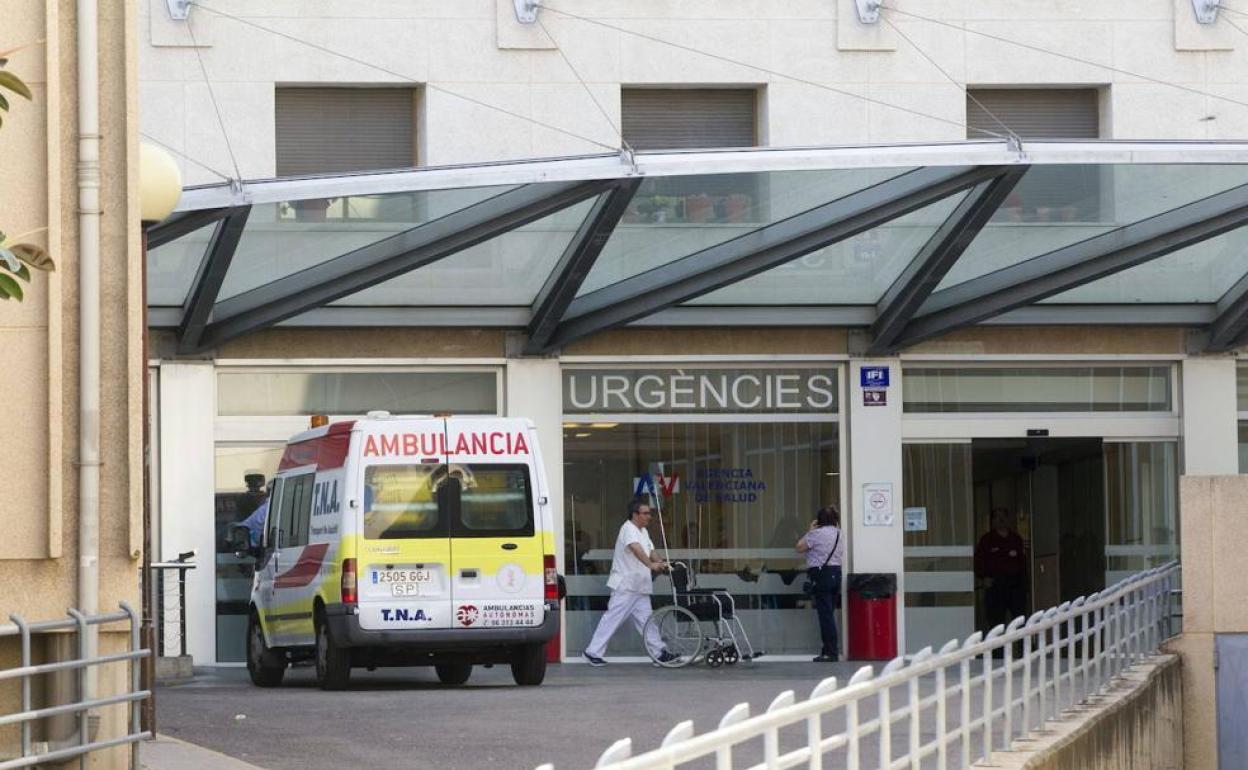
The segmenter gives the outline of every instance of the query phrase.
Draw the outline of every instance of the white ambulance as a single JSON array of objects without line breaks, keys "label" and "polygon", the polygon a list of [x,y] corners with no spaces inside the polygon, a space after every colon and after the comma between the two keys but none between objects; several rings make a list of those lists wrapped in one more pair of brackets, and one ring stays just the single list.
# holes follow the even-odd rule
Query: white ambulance
[{"label": "white ambulance", "polygon": [[314,659],[318,683],[327,690],[346,687],[352,667],[432,665],[443,684],[463,684],[476,664],[509,663],[517,685],[540,685],[546,669],[545,645],[558,631],[559,582],[555,567],[552,508],[534,427],[530,420],[492,417],[394,417],[372,412],[367,419],[338,423],[300,433],[288,442],[272,487],[262,543],[250,551],[258,558],[251,596],[247,643],[247,666],[253,683],[264,688],[279,685],[290,662]]}]

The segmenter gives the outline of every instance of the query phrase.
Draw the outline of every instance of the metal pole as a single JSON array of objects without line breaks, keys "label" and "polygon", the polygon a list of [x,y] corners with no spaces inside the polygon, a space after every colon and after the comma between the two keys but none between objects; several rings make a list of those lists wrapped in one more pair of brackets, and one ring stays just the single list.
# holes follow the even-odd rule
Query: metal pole
[{"label": "metal pole", "polygon": [[1022,688],[1023,694],[1023,735],[1026,736],[1032,730],[1031,713],[1031,693],[1033,633],[1029,631],[1023,640],[1024,644],[1023,659],[1024,663]]},{"label": "metal pole", "polygon": [[[89,628],[86,617],[83,613],[75,609],[68,609],[68,613],[77,623],[79,658],[83,664],[78,670],[79,688],[78,699],[80,703],[88,700],[91,696],[89,680],[89,666],[85,662],[90,658],[89,649],[88,630]],[[78,719],[79,745],[85,747],[88,742],[89,733],[88,722],[88,710],[85,706],[77,710]],[[79,765],[81,770],[86,770],[87,764],[87,756],[85,752],[79,757]]]},{"label": "metal pole", "polygon": [[157,592],[154,601],[155,615],[158,643],[155,653],[162,656],[166,653],[165,633],[165,571],[157,568],[156,575]]},{"label": "metal pole", "polygon": [[[134,652],[140,649],[140,631],[141,619],[128,603],[122,601],[119,606],[129,615],[130,623],[130,651]],[[135,735],[141,732],[141,702],[136,700],[131,702],[129,724],[128,730],[130,735]],[[136,660],[132,659],[129,663],[130,685],[132,692],[138,692],[142,690],[141,679],[142,659]],[[137,770],[141,767],[139,753],[139,743],[137,739],[131,742],[131,770]]]},{"label": "metal pole", "polygon": [[187,624],[185,599],[186,577],[187,567],[178,567],[178,574],[179,627],[180,655],[185,657],[187,653],[187,647],[186,634]]},{"label": "metal pole", "polygon": [[[19,614],[13,613],[8,617],[19,629],[21,640],[21,664],[24,668],[32,665],[31,644],[31,639],[29,626]],[[31,722],[27,720],[21,723],[21,757],[31,756]],[[31,695],[31,685],[29,675],[24,675],[21,680],[21,710],[24,712],[32,710]]]}]

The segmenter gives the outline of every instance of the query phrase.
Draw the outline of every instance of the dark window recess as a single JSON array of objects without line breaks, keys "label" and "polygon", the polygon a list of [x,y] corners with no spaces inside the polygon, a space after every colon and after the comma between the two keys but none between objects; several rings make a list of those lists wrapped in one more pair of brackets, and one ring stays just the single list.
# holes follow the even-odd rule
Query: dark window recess
[{"label": "dark window recess", "polygon": [[[416,166],[415,91],[403,88],[287,88],[277,88],[275,95],[276,172],[278,176],[295,176],[345,173],[408,168]],[[413,210],[413,196],[358,196],[282,203],[280,209],[280,218],[304,222],[320,222],[328,220],[362,220],[409,221],[419,213]]]},{"label": "dark window recess", "polygon": [[[1023,140],[1092,140],[1100,138],[1100,93],[1096,88],[1053,89],[973,89],[968,91],[966,103],[967,138],[972,139],[996,138],[1007,133],[1002,123]],[[1107,185],[1102,178],[1103,169],[1095,165],[1076,166],[1035,166],[1027,173],[993,218],[994,223],[1007,222],[1112,222],[1114,218]]]},{"label": "dark window recess", "polygon": [[[626,88],[621,91],[622,130],[624,138],[633,149],[643,151],[752,147],[758,144],[757,128],[759,91],[752,89],[672,89]],[[722,224],[758,222],[762,190],[757,174],[727,174],[655,179],[637,194],[624,215],[624,223],[673,223]]]},{"label": "dark window recess", "polygon": [[401,88],[279,88],[276,92],[276,171],[279,176],[318,174],[332,174],[411,167],[415,165],[414,91]]}]

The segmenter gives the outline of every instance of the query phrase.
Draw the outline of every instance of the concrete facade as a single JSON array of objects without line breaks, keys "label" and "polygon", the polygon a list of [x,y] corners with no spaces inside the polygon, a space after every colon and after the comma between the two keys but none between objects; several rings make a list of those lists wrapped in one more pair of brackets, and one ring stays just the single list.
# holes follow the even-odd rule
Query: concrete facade
[{"label": "concrete facade", "polygon": [[[65,608],[77,606],[78,541],[78,267],[76,21],[73,3],[7,3],[4,14],[3,47],[30,44],[11,56],[7,69],[23,77],[34,93],[33,101],[10,97],[12,107],[0,132],[0,227],[10,235],[36,231],[25,239],[45,245],[57,263],[54,274],[34,273],[23,302],[0,302],[0,386],[4,393],[6,432],[5,538],[0,543],[0,614],[18,613],[30,621],[64,618]],[[137,21],[131,3],[102,0],[99,13],[101,161],[101,309],[102,325],[99,607],[110,612],[123,600],[139,606],[138,570],[142,549],[142,288],[141,235],[137,194]],[[36,640],[35,657],[51,661],[67,652],[73,636],[57,635]],[[101,670],[99,692],[110,695],[125,685],[125,670],[114,665]],[[121,708],[103,709],[100,735],[117,736],[126,730]],[[120,749],[97,754],[91,766],[117,768],[126,764],[129,752]],[[0,713],[11,713],[17,703],[18,683],[13,679],[0,686]],[[18,658],[15,637],[0,638],[0,665],[9,666]],[[101,633],[100,652],[116,652],[129,642],[120,633]],[[16,728],[0,730],[0,758],[15,755]],[[37,740],[55,739],[57,727],[48,723]],[[35,700],[46,703],[54,694],[36,687]]]},{"label": "concrete facade", "polygon": [[[148,136],[231,177],[234,156],[243,179],[274,175],[274,88],[286,85],[404,85],[418,89],[417,155],[420,166],[600,152],[619,147],[620,87],[700,85],[750,87],[760,90],[758,137],[765,146],[787,146],[964,140],[965,96],[940,70],[968,86],[1076,86],[1101,88],[1102,139],[1236,139],[1248,133],[1248,90],[1248,41],[1224,15],[1215,25],[1197,25],[1187,0],[1116,0],[1094,3],[905,0],[871,28],[858,23],[852,0],[642,0],[567,0],[541,12],[541,27],[521,26],[514,17],[511,0],[468,0],[438,4],[387,0],[366,5],[334,0],[310,8],[297,0],[282,0],[259,7],[239,0],[217,0],[192,9],[190,24],[170,21],[163,0],[139,0],[140,97],[147,105],[141,128]],[[220,182],[220,177],[183,159],[187,183]],[[712,54],[695,53],[608,28],[617,27]],[[205,82],[205,71],[222,114],[226,144]],[[1036,49],[1054,50],[1101,66],[1059,58]],[[456,97],[465,97],[524,117],[518,118]],[[578,79],[578,72],[606,114],[605,118]],[[1011,45],[984,35],[1016,40],[1032,48]],[[1225,96],[1223,102],[1182,88]]]},{"label": "concrete facade", "polygon": [[1185,735],[1185,768],[1218,768],[1218,731],[1216,666],[1214,655],[1217,634],[1248,633],[1248,609],[1243,600],[1248,587],[1248,578],[1243,571],[1243,547],[1248,541],[1248,525],[1242,513],[1248,508],[1248,475],[1184,477],[1181,484],[1183,581],[1183,635],[1171,643],[1173,651],[1181,653],[1183,660]]}]

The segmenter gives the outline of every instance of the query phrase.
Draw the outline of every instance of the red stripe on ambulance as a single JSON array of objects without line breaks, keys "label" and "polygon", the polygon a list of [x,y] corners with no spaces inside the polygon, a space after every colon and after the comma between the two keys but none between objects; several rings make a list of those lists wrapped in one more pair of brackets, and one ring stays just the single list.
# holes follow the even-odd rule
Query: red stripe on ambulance
[{"label": "red stripe on ambulance", "polygon": [[325,435],[286,445],[278,471],[310,465],[316,465],[319,471],[330,470],[343,467],[349,450],[350,434],[355,421],[342,421],[334,424],[325,429]]},{"label": "red stripe on ambulance", "polygon": [[452,437],[449,442],[445,434],[438,432],[369,434],[365,440],[363,455],[367,457],[374,456],[413,456],[426,457],[432,455],[462,456],[497,455],[530,455],[530,448],[523,432],[490,431],[486,432],[462,433]]},{"label": "red stripe on ambulance", "polygon": [[301,553],[295,564],[290,570],[276,576],[274,582],[275,588],[288,588],[301,587],[310,584],[319,573],[329,547],[329,543],[319,543],[306,546]]}]

